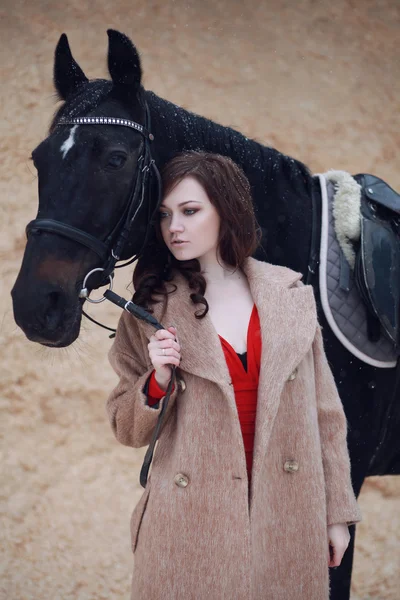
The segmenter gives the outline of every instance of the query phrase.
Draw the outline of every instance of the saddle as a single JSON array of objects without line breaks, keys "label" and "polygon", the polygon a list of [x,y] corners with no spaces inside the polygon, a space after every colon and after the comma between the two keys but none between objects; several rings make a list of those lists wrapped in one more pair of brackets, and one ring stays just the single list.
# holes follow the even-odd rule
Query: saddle
[{"label": "saddle", "polygon": [[399,312],[400,298],[400,195],[381,179],[369,174],[354,175],[355,180],[361,185],[361,243],[356,257],[355,274],[356,283],[368,310],[368,331],[370,339],[376,341],[380,335],[380,327],[392,342],[398,354],[400,342]]},{"label": "saddle", "polygon": [[358,358],[371,365],[383,368],[395,367],[400,353],[400,195],[381,179],[369,174],[358,174],[353,177],[344,171],[329,171],[319,176],[322,201],[322,214],[320,264],[320,286],[322,307],[332,330],[345,347]]}]

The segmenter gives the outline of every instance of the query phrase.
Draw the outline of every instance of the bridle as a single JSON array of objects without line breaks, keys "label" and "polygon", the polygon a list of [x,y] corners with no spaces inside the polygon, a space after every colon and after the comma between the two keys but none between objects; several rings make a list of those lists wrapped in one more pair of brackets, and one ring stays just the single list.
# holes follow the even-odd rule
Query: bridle
[{"label": "bridle", "polygon": [[[128,127],[137,131],[143,136],[143,143],[138,161],[136,177],[132,186],[127,203],[119,220],[105,240],[99,240],[87,232],[53,219],[33,219],[26,227],[27,238],[34,233],[48,232],[60,235],[87,247],[98,255],[103,262],[103,266],[93,269],[85,276],[79,297],[90,302],[97,303],[108,299],[136,317],[149,323],[157,329],[164,329],[157,319],[142,308],[112,292],[112,285],[114,269],[123,267],[134,262],[142,252],[147,243],[152,222],[161,200],[161,180],[159,172],[151,153],[150,143],[154,141],[154,137],[150,130],[150,113],[146,102],[145,107],[145,126],[127,119],[108,117],[92,117],[60,118],[55,126],[70,125],[114,125]],[[116,265],[122,255],[127,242],[130,238],[133,226],[146,197],[148,201],[148,217],[145,238],[141,249],[121,265]],[[173,386],[176,379],[175,366],[171,365],[172,373],[150,444],[146,453],[140,474],[140,483],[145,488],[156,442],[159,435]],[[108,279],[110,286],[102,298],[95,300],[89,298],[90,291],[106,284]],[[157,184],[156,203],[152,211],[150,199],[151,193],[151,178],[153,174]],[[86,287],[88,279],[95,272],[102,272],[101,280],[90,288]],[[86,317],[100,326],[115,332],[115,330],[98,323],[82,310]]]},{"label": "bridle", "polygon": [[[123,267],[135,261],[147,244],[151,224],[154,218],[155,212],[161,200],[161,181],[159,172],[152,155],[150,145],[154,140],[154,136],[150,131],[150,115],[147,102],[145,108],[145,125],[126,119],[111,117],[77,117],[73,118],[61,117],[54,127],[66,125],[82,125],[86,126],[95,125],[108,125],[128,127],[142,134],[143,142],[140,155],[138,159],[138,166],[129,197],[122,214],[114,228],[108,235],[105,240],[100,240],[88,233],[65,223],[52,219],[41,218],[32,220],[26,227],[27,238],[33,233],[48,232],[57,234],[77,242],[95,252],[103,262],[103,266],[94,269],[86,275],[79,297],[94,303],[103,302],[105,297],[95,300],[89,298],[90,291],[103,286],[109,281],[111,290],[114,269]],[[130,237],[137,216],[147,196],[148,209],[147,228],[144,241],[140,250],[128,259],[124,264],[116,266],[122,255],[126,244]],[[152,178],[154,175],[157,187],[156,196],[156,203],[152,212],[150,197]],[[103,273],[98,285],[86,286],[88,279],[96,271]]]}]

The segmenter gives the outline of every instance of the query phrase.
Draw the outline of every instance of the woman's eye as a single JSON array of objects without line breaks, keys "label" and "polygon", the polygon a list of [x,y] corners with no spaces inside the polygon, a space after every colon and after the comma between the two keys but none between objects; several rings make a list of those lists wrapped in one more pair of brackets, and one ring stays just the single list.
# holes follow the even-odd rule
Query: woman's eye
[{"label": "woman's eye", "polygon": [[118,169],[122,167],[125,163],[127,159],[126,155],[119,153],[114,153],[109,156],[106,167],[113,169]]},{"label": "woman's eye", "polygon": [[[196,209],[185,209],[184,212],[187,216],[190,216],[198,212]],[[167,212],[161,212],[160,210],[159,214],[159,218],[162,219],[169,215],[168,214]]]}]

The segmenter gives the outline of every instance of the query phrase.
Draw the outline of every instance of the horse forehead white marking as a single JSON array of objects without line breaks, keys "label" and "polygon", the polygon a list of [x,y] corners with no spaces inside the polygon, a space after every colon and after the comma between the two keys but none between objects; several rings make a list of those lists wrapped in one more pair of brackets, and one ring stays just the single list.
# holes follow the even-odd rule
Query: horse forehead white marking
[{"label": "horse forehead white marking", "polygon": [[69,137],[65,140],[61,146],[60,150],[63,155],[64,160],[66,156],[69,151],[73,146],[75,142],[74,136],[76,131],[78,127],[78,125],[74,125],[71,129]]}]

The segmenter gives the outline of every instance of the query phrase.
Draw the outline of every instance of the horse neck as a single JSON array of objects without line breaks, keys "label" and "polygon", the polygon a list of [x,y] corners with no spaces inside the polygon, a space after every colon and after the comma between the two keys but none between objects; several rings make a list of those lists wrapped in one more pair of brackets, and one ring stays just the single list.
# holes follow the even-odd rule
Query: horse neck
[{"label": "horse neck", "polygon": [[151,92],[145,92],[150,111],[152,132],[155,136],[155,158],[160,169],[170,159],[180,152],[190,150],[201,150],[228,156],[242,167],[250,182],[254,200],[256,216],[263,231],[262,247],[265,252],[259,251],[259,257],[276,264],[281,264],[302,272],[306,273],[311,232],[311,201],[312,175],[304,164],[271,148],[258,143],[231,128],[222,126],[210,120],[185,110],[157,96]]},{"label": "horse neck", "polygon": [[[205,151],[229,156],[243,167],[247,167],[250,158],[254,158],[257,154],[261,155],[268,149],[231,128],[222,126],[208,119],[190,112],[172,103],[157,96],[151,92],[146,92],[146,97],[151,113],[152,127],[156,134],[156,140],[158,160],[160,167],[179,152],[186,150],[195,150],[200,148]],[[253,167],[262,171],[262,161]]]}]

